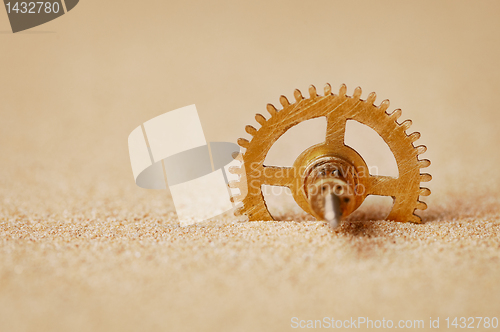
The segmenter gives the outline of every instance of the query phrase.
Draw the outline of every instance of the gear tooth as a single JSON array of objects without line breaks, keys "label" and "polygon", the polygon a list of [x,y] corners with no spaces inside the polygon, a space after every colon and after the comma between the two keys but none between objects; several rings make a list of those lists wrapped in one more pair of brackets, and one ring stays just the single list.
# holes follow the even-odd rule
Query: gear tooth
[{"label": "gear tooth", "polygon": [[371,105],[374,104],[374,103],[376,99],[376,94],[375,92],[371,92],[368,96],[367,98],[367,102]]},{"label": "gear tooth", "polygon": [[390,101],[387,99],[386,99],[382,101],[379,107],[380,110],[385,111],[387,110],[390,105]]},{"label": "gear tooth", "polygon": [[266,123],[267,120],[266,119],[264,116],[258,113],[255,116],[256,121],[262,126]]},{"label": "gear tooth", "polygon": [[418,132],[413,132],[412,134],[408,135],[408,136],[412,143],[418,140],[421,136],[422,135]]},{"label": "gear tooth", "polygon": [[327,96],[332,94],[332,89],[330,84],[328,83],[326,83],[324,87],[324,95]]},{"label": "gear tooth", "polygon": [[237,175],[241,175],[243,173],[243,169],[241,167],[237,166],[232,166],[228,168],[229,173]]},{"label": "gear tooth", "polygon": [[417,201],[417,203],[416,208],[420,210],[424,210],[427,209],[427,205],[426,203],[421,201]]},{"label": "gear tooth", "polygon": [[418,155],[425,153],[427,151],[427,147],[423,145],[419,145],[421,146],[417,146],[415,149],[417,150],[417,154],[420,154]]},{"label": "gear tooth", "polygon": [[233,156],[233,159],[240,162],[240,165],[244,164],[243,163],[243,153],[239,152],[233,152],[231,155],[232,158]]},{"label": "gear tooth", "polygon": [[429,196],[431,193],[430,189],[424,187],[420,187],[419,190],[419,195],[422,196]]},{"label": "gear tooth", "polygon": [[426,173],[421,173],[420,176],[420,182],[428,182],[432,180],[432,176],[430,174]]},{"label": "gear tooth", "polygon": [[297,102],[299,102],[304,99],[302,95],[300,90],[299,89],[295,89],[294,92],[294,96]]},{"label": "gear tooth", "polygon": [[403,129],[404,131],[408,130],[411,126],[412,125],[412,121],[410,120],[405,120],[405,121],[400,124],[400,125]]},{"label": "gear tooth", "polygon": [[342,84],[339,89],[339,96],[343,96],[342,97],[346,96],[347,90],[347,86],[344,84]]},{"label": "gear tooth", "polygon": [[234,160],[237,160],[242,162],[243,160],[243,154],[240,152],[233,152],[231,155]]},{"label": "gear tooth", "polygon": [[309,88],[309,92],[310,98],[314,98],[318,96],[317,93],[316,87],[314,85],[310,85]]},{"label": "gear tooth", "polygon": [[238,145],[239,145],[244,148],[248,148],[248,147],[250,143],[247,139],[241,138],[240,137],[237,141]]},{"label": "gear tooth", "polygon": [[362,95],[362,91],[361,87],[357,86],[359,87],[356,87],[353,94],[353,98],[356,99],[360,99],[361,95]]},{"label": "gear tooth", "polygon": [[277,114],[277,110],[274,105],[273,105],[269,103],[270,104],[267,104],[266,108],[269,113],[271,116],[271,117],[276,115]]},{"label": "gear tooth", "polygon": [[254,137],[257,132],[257,129],[250,125],[247,125],[245,128],[246,132]]},{"label": "gear tooth", "polygon": [[410,217],[408,221],[414,223],[418,223],[418,224],[422,223],[422,219],[417,215],[413,213]]},{"label": "gear tooth", "polygon": [[426,159],[423,159],[418,161],[419,167],[420,168],[425,168],[430,166],[431,164],[430,160]]},{"label": "gear tooth", "polygon": [[401,109],[398,109],[394,110],[390,115],[389,113],[389,118],[394,121],[396,121],[402,114],[402,113]]},{"label": "gear tooth", "polygon": [[229,181],[228,184],[229,187],[232,188],[239,188],[239,186],[240,182],[238,181]]},{"label": "gear tooth", "polygon": [[234,215],[237,217],[243,215],[243,207],[241,207],[234,210]]},{"label": "gear tooth", "polygon": [[280,98],[280,102],[283,107],[286,107],[290,105],[290,104],[287,98],[285,97],[287,96],[281,95]]},{"label": "gear tooth", "polygon": [[238,203],[242,201],[243,197],[240,195],[234,195],[230,197],[231,202],[234,203]]}]

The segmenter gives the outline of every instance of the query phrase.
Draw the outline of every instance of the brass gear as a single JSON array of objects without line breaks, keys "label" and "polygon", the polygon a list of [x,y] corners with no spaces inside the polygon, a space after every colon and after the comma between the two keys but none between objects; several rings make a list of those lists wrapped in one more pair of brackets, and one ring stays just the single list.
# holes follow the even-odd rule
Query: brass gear
[{"label": "brass gear", "polygon": [[[420,187],[420,183],[432,180],[431,174],[420,173],[420,169],[430,166],[430,161],[426,159],[419,160],[418,156],[426,151],[426,147],[422,145],[416,147],[412,144],[420,138],[420,133],[416,132],[407,135],[406,131],[411,125],[411,119],[400,123],[396,121],[403,113],[398,109],[388,114],[389,101],[385,100],[378,106],[373,105],[377,95],[373,92],[369,94],[367,100],[360,99],[362,90],[357,86],[352,97],[346,95],[347,87],[341,84],[338,95],[333,94],[330,85],[326,84],[323,96],[318,95],[314,86],[309,87],[310,98],[304,98],[299,90],[294,91],[295,103],[291,104],[285,96],[280,96],[280,102],[284,109],[278,111],[273,105],[267,104],[267,110],[271,116],[268,120],[262,114],[256,114],[255,119],[261,126],[259,130],[247,124],[245,131],[253,137],[250,142],[243,138],[238,139],[238,144],[247,150],[237,158],[242,162],[242,167],[231,167],[230,172],[240,175],[239,180],[228,183],[231,188],[239,188],[241,194],[232,196],[233,202],[243,204],[234,214],[239,215],[246,214],[250,221],[262,220],[267,221],[273,219],[268,210],[261,189],[262,185],[284,186],[290,188],[297,203],[307,212],[314,215],[308,203],[303,189],[304,165],[311,161],[326,157],[339,158],[353,165],[356,172],[363,171],[367,173],[368,169],[364,160],[356,151],[344,144],[344,138],[346,121],[350,119],[355,120],[372,128],[385,140],[396,160],[399,173],[398,178],[365,174],[356,179],[356,187],[361,183],[364,192],[357,194],[354,210],[369,195],[393,196],[394,202],[391,212],[386,219],[395,221],[421,223],[421,218],[413,213],[418,209],[425,210],[428,206],[419,200],[419,196],[430,196],[430,189]],[[292,167],[265,166],[263,163],[270,148],[287,130],[303,121],[323,116],[327,117],[327,130],[325,142],[306,149],[298,158]]]}]

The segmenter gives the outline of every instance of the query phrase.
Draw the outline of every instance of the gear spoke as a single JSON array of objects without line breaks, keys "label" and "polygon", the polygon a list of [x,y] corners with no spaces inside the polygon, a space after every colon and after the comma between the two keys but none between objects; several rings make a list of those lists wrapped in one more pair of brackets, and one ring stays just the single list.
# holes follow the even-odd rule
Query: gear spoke
[{"label": "gear spoke", "polygon": [[365,193],[368,194],[386,196],[395,196],[398,192],[398,179],[388,176],[369,176],[368,180],[366,184]]},{"label": "gear spoke", "polygon": [[263,171],[261,177],[262,184],[278,186],[290,187],[295,180],[294,174],[296,170],[292,167],[285,167],[267,166],[263,166]]},{"label": "gear spoke", "polygon": [[346,119],[337,117],[339,116],[334,114],[336,113],[332,113],[327,116],[327,125],[326,138],[325,140],[327,145],[335,146],[336,147],[344,145],[345,127],[346,123]]}]

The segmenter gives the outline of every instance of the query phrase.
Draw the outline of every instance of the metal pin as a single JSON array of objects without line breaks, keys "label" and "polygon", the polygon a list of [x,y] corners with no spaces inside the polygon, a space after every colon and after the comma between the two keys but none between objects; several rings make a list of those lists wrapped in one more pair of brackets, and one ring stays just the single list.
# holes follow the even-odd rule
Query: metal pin
[{"label": "metal pin", "polygon": [[324,203],[325,211],[324,216],[325,220],[329,222],[330,226],[334,229],[338,227],[340,223],[341,213],[340,204],[340,200],[338,196],[332,193],[325,196],[325,205]]}]

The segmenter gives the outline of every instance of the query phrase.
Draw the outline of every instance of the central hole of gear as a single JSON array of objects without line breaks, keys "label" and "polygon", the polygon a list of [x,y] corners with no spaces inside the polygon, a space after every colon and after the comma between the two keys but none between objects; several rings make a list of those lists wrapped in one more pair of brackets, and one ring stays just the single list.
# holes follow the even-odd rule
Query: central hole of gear
[{"label": "central hole of gear", "polygon": [[[323,219],[328,215],[335,215],[346,216],[353,212],[357,207],[354,199],[356,194],[355,189],[357,181],[357,174],[353,166],[348,163],[337,158],[325,156],[311,163],[306,171],[304,182],[304,188],[307,198],[309,206],[316,218]],[[331,195],[337,196],[337,212],[333,211],[327,211],[327,200],[333,199]]]}]

